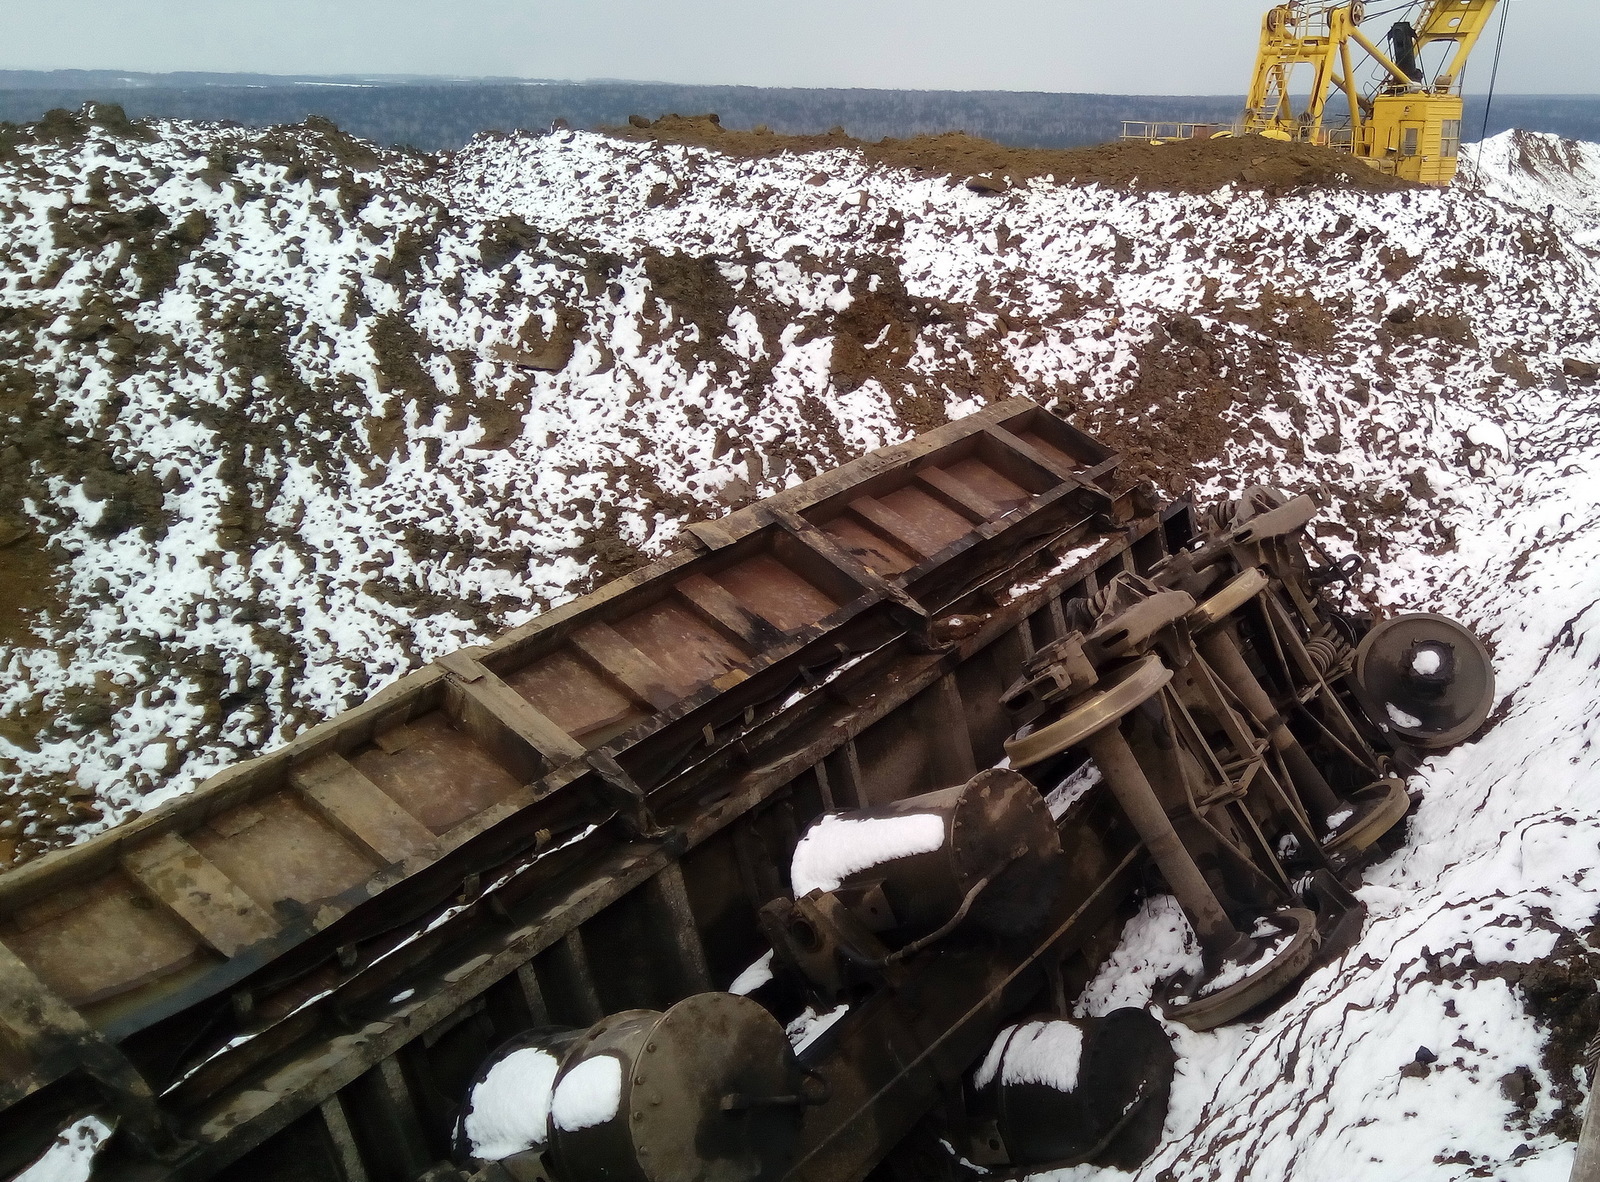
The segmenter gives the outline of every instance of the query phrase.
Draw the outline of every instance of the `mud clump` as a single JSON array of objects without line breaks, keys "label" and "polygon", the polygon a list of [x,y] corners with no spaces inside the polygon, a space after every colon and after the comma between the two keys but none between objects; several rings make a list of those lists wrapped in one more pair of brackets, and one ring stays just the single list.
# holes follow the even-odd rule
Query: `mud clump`
[{"label": "mud clump", "polygon": [[1157,191],[1206,192],[1231,184],[1272,193],[1327,187],[1385,191],[1415,187],[1334,150],[1249,136],[1164,142],[1124,141],[1077,149],[1014,148],[958,132],[870,142],[854,139],[837,127],[825,135],[777,135],[763,129],[740,131],[723,128],[716,115],[688,116],[670,114],[654,121],[600,130],[617,138],[706,147],[734,156],[754,158],[852,148],[872,163],[977,181],[976,191],[1000,193],[1011,186],[1042,176],[1058,183],[1097,184]]},{"label": "mud clump", "polygon": [[[847,394],[885,370],[899,374],[914,355],[919,332],[937,316],[930,316],[923,301],[915,300],[906,293],[898,271],[891,267],[886,270],[892,277],[892,284],[880,284],[874,291],[864,271],[852,287],[852,303],[835,318],[831,368],[835,388]],[[875,273],[885,274],[884,267]]]},{"label": "mud clump", "polygon": [[490,271],[498,270],[508,264],[525,251],[537,252],[542,244],[541,234],[519,217],[509,216],[489,223],[484,229],[479,249],[481,263],[484,269]]},{"label": "mud clump", "polygon": [[644,269],[653,295],[670,312],[675,322],[695,326],[698,341],[684,341],[678,350],[680,363],[691,373],[700,358],[725,372],[737,370],[740,360],[722,343],[736,300],[734,288],[723,274],[717,258],[679,253],[666,254],[647,249],[643,254]]},{"label": "mud clump", "polygon": [[[1549,1031],[1542,1062],[1552,1081],[1552,1094],[1560,1104],[1544,1130],[1570,1141],[1577,1141],[1582,1124],[1584,1097],[1576,1078],[1579,1071],[1587,1072],[1590,1066],[1589,1049],[1600,1032],[1600,953],[1591,944],[1598,932],[1591,932],[1589,941],[1563,932],[1549,955],[1525,966],[1518,982],[1528,1012]],[[1507,1081],[1508,1090],[1516,1091],[1516,1082]]]},{"label": "mud clump", "polygon": [[614,522],[607,522],[588,533],[574,553],[589,566],[586,581],[590,588],[597,587],[648,565],[650,558],[636,545],[622,534]]},{"label": "mud clump", "polygon": [[917,434],[948,422],[945,395],[936,383],[913,372],[909,367],[924,329],[958,319],[951,310],[940,306],[939,302],[910,295],[897,265],[889,258],[861,259],[851,288],[852,302],[833,319],[830,370],[835,391],[848,395],[869,380],[875,380],[888,392],[895,415],[908,430]]},{"label": "mud clump", "polygon": [[144,122],[130,120],[122,106],[114,103],[88,102],[76,111],[57,108],[49,110],[36,123],[22,127],[23,133],[35,142],[80,142],[97,128],[116,137],[151,142],[158,138]]},{"label": "mud clump", "polygon": [[431,344],[402,314],[392,312],[377,316],[366,334],[376,360],[378,390],[392,396],[382,417],[369,420],[368,428],[373,440],[373,452],[386,461],[391,459],[405,433],[404,406],[409,403],[415,404],[424,421],[432,416],[445,398],[425,364],[433,350]]}]

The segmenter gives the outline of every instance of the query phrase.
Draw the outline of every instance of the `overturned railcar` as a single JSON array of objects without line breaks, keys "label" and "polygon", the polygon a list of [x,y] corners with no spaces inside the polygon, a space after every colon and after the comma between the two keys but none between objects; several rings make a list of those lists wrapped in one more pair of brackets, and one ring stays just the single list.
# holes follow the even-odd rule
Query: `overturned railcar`
[{"label": "overturned railcar", "polygon": [[1207,510],[1121,479],[1117,456],[1038,405],[1015,398],[689,531],[678,553],[480,647],[449,655],[273,753],[225,771],[183,799],[0,878],[0,1173],[27,1167],[62,1129],[91,1115],[114,1130],[97,1152],[96,1179],[412,1179],[852,1182],[880,1170],[909,1179],[1141,1159],[1159,1139],[1174,1056],[1160,1022],[1141,1010],[1074,1018],[1071,1006],[1142,893],[1170,890],[1194,926],[1203,968],[1156,999],[1165,1017],[1201,1030],[1241,1017],[1279,994],[1361,924],[1347,871],[1406,815],[1404,776],[1422,752],[1461,740],[1483,723],[1494,693],[1489,659],[1471,634],[1434,615],[1375,621],[1338,607],[1355,561],[1333,562],[1306,532],[1313,503],[1259,488]]}]

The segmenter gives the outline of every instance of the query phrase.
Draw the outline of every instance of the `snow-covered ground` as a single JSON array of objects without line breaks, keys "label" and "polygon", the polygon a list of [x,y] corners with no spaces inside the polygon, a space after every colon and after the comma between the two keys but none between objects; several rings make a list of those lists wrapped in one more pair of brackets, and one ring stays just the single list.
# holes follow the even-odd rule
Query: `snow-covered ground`
[{"label": "snow-covered ground", "polygon": [[1549,135],[1512,131],[1466,150],[1460,186],[1533,211],[1561,210],[1566,216],[1563,231],[1571,233],[1574,222],[1587,227],[1575,237],[1588,246],[1600,240],[1600,145],[1557,138]]},{"label": "snow-covered ground", "polygon": [[[359,699],[423,660],[517,622],[671,545],[679,528],[1005,394],[1026,393],[1063,409],[1173,489],[1193,480],[1206,496],[1263,481],[1324,496],[1323,539],[1373,558],[1364,598],[1462,616],[1494,650],[1503,700],[1489,739],[1430,762],[1414,780],[1426,795],[1404,848],[1367,874],[1368,933],[1267,1020],[1203,1035],[1175,1031],[1182,1058],[1166,1146],[1139,1178],[1562,1176],[1575,1086],[1570,1066],[1547,1066],[1527,975],[1591,930],[1600,806],[1588,738],[1600,643],[1587,632],[1600,592],[1600,470],[1596,147],[1514,135],[1489,142],[1477,177],[1449,192],[1157,193],[1036,181],[1000,194],[975,194],[956,179],[870,167],[851,151],[754,160],[586,134],[484,138],[450,159],[378,154],[320,127],[268,132],[160,123],[149,138],[97,125],[0,145],[0,507],[55,547],[61,587],[32,640],[0,647],[0,773],[9,788],[0,857],[27,856],[125,817]],[[1155,899],[1088,1000],[1091,1008],[1147,996],[1155,965],[1172,963],[1170,916]]]}]

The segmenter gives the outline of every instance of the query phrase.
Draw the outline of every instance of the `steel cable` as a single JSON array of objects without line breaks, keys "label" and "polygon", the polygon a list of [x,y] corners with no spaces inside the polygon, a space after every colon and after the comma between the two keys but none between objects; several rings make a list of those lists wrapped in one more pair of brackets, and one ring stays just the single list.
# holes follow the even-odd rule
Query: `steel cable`
[{"label": "steel cable", "polygon": [[1481,171],[1482,142],[1487,138],[1488,128],[1508,17],[1510,9],[1510,0],[1501,0],[1501,18],[1491,76],[1491,80],[1487,95],[1482,130],[1480,135],[1479,164]]}]

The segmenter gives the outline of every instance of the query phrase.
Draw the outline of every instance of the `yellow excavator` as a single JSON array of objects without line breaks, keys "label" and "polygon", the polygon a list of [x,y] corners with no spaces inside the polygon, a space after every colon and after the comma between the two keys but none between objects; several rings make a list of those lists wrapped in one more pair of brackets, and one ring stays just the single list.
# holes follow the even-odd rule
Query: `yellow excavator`
[{"label": "yellow excavator", "polygon": [[[1369,16],[1362,0],[1336,4],[1297,0],[1276,5],[1266,13],[1246,111],[1234,128],[1220,130],[1199,125],[1125,124],[1124,138],[1180,138],[1198,135],[1259,134],[1272,139],[1315,144],[1348,151],[1379,170],[1422,184],[1448,185],[1456,173],[1462,122],[1462,82],[1467,60],[1501,0],[1414,0]],[[1365,21],[1400,14],[1381,38],[1386,48],[1362,31]],[[1349,111],[1328,119],[1326,107],[1336,92],[1344,96]],[[1359,63],[1369,78],[1359,78],[1352,43],[1365,53]]]}]

